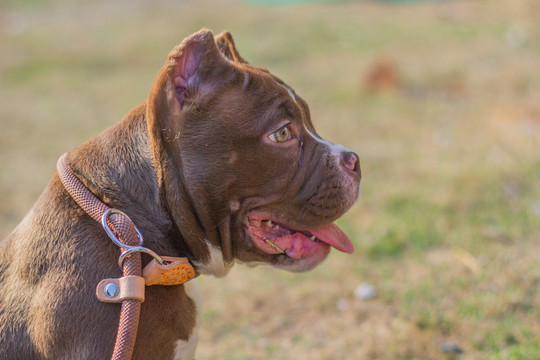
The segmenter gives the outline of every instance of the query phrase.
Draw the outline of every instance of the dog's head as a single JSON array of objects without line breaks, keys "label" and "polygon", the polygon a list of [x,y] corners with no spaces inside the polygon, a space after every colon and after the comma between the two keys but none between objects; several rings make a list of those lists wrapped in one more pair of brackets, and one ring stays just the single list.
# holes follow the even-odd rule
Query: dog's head
[{"label": "dog's head", "polygon": [[360,175],[358,157],[341,146],[323,140],[314,129],[307,104],[286,84],[266,70],[249,64],[240,57],[230,34],[226,32],[214,38],[210,31],[202,30],[186,39],[173,50],[154,83],[148,102],[147,114],[156,164],[166,206],[195,259],[200,271],[218,274],[221,261],[224,269],[235,260],[250,264],[265,263],[292,271],[310,270],[325,258],[331,247],[349,253],[354,250],[350,240],[333,222],[347,211],[358,198]]}]

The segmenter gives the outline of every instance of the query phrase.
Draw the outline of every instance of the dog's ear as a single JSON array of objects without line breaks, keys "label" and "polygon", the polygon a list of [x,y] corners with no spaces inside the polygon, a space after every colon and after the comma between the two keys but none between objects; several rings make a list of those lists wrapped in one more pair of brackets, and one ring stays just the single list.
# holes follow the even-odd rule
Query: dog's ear
[{"label": "dog's ear", "polygon": [[154,82],[147,101],[147,115],[150,128],[157,133],[152,135],[158,137],[163,136],[165,141],[169,140],[170,134],[177,134],[186,115],[185,110],[196,109],[196,104],[212,91],[212,86],[220,86],[217,80],[226,67],[230,66],[217,48],[212,32],[206,28],[187,38],[171,51],[165,64],[161,69]]},{"label": "dog's ear", "polygon": [[202,30],[188,37],[179,45],[171,51],[166,62],[155,79],[148,100],[148,116],[162,125],[170,118],[178,118],[186,101],[196,101],[211,89],[213,83],[212,78],[213,74],[226,66],[226,61],[220,53],[216,45],[212,32],[206,29]]},{"label": "dog's ear", "polygon": [[175,95],[181,108],[187,95],[185,89],[193,90],[193,95],[204,87],[207,87],[208,78],[214,69],[218,67],[222,61],[217,48],[214,42],[214,38],[210,30],[204,29],[186,38],[178,47],[173,50],[169,56],[169,60],[173,63],[173,70],[170,74],[175,90]]},{"label": "dog's ear", "polygon": [[217,46],[220,52],[228,59],[234,62],[243,63],[247,63],[239,54],[235,46],[234,41],[231,34],[227,30],[216,37],[215,40]]}]

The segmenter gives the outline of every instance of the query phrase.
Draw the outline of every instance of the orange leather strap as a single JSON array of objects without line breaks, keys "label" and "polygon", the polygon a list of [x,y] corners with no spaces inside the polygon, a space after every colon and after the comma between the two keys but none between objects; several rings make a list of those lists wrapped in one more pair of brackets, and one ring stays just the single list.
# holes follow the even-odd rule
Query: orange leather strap
[{"label": "orange leather strap", "polygon": [[145,283],[147,286],[154,285],[177,285],[182,284],[196,277],[196,273],[193,267],[185,257],[174,257],[162,256],[163,264],[160,264],[155,258],[149,264],[144,267],[143,272],[143,276],[145,279]]}]

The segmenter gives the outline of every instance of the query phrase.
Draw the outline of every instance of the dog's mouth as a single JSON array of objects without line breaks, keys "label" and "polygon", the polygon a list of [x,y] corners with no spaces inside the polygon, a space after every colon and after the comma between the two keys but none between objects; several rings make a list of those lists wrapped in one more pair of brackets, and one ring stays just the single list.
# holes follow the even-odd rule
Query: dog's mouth
[{"label": "dog's mouth", "polygon": [[339,227],[333,223],[312,229],[304,230],[297,230],[289,226],[269,215],[261,212],[251,212],[247,218],[247,229],[250,237],[257,247],[264,252],[270,254],[283,254],[294,259],[300,259],[324,251],[327,253],[329,247],[333,247],[340,251],[351,254],[354,250],[351,241]]}]

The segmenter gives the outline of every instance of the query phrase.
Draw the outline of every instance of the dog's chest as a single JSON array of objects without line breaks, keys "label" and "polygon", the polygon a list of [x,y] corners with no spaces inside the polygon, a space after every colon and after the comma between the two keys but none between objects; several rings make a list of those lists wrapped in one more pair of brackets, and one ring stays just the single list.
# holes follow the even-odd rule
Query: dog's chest
[{"label": "dog's chest", "polygon": [[135,350],[134,359],[192,359],[195,349],[197,334],[197,327],[199,323],[200,303],[200,293],[195,279],[180,286],[150,286],[146,288],[146,298],[141,308],[141,317]]},{"label": "dog's chest", "polygon": [[198,331],[200,324],[202,309],[202,298],[197,281],[195,279],[184,284],[184,288],[187,295],[195,304],[196,318],[195,326],[190,336],[187,340],[177,340],[175,348],[175,360],[187,360],[194,359],[196,347],[198,342]]}]

